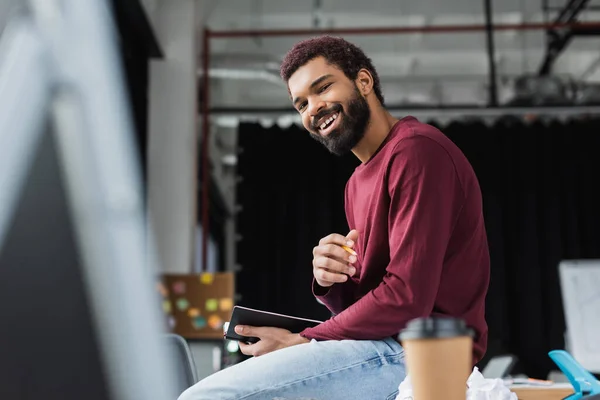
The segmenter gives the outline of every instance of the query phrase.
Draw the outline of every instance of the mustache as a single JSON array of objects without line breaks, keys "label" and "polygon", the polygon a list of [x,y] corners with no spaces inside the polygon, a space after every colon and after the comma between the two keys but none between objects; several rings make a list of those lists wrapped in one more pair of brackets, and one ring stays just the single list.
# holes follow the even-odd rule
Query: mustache
[{"label": "mustache", "polygon": [[322,118],[327,115],[335,113],[340,113],[344,110],[343,109],[342,105],[338,103],[325,110],[320,111],[312,120],[311,122],[311,126],[313,130],[317,130],[318,128],[317,122]]}]

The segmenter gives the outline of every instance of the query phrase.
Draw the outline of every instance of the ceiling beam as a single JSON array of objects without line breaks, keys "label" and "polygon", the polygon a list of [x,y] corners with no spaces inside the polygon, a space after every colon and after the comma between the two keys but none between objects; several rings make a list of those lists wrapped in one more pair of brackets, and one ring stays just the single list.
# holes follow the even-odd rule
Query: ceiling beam
[{"label": "ceiling beam", "polygon": [[[548,29],[546,33],[547,37],[547,45],[546,54],[539,69],[538,76],[544,76],[550,74],[554,63],[570,42],[574,35],[573,28],[554,28]],[[565,6],[560,11],[554,22],[556,24],[572,24],[577,16],[587,5],[590,0],[569,0]],[[549,11],[547,9],[543,11]]]}]

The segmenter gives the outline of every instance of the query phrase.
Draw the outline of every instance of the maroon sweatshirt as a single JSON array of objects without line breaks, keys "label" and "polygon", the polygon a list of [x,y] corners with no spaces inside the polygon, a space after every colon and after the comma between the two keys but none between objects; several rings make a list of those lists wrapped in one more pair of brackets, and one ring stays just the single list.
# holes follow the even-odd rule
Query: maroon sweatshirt
[{"label": "maroon sweatshirt", "polygon": [[438,130],[411,117],[406,117],[397,123],[375,154],[365,163],[358,166],[345,187],[345,209],[349,227],[360,232],[354,247],[357,253],[356,275],[345,282],[324,289],[313,280],[313,293],[335,316],[315,327],[304,330],[301,335],[309,339],[324,340],[376,340],[396,336],[412,318],[428,316],[449,316],[461,318],[475,331],[474,346],[474,361],[478,362],[485,353],[488,333],[484,312],[490,272],[490,264],[480,188],[473,169],[459,148]]}]

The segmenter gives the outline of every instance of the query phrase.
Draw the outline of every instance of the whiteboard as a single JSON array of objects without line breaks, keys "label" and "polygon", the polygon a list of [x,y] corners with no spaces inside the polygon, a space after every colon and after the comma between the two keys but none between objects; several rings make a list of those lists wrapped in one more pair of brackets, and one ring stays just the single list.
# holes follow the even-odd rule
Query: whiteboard
[{"label": "whiteboard", "polygon": [[593,373],[600,373],[600,260],[566,260],[559,263],[559,270],[564,311],[567,330],[567,336],[573,357],[585,368]]}]

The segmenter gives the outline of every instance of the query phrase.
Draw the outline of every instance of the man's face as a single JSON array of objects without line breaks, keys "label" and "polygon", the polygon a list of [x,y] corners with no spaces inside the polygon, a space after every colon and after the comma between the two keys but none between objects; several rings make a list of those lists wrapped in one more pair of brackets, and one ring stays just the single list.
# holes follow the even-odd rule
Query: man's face
[{"label": "man's face", "polygon": [[358,90],[354,82],[346,77],[342,71],[334,66],[328,64],[324,58],[320,57],[310,61],[299,69],[290,77],[288,84],[293,104],[300,114],[304,126],[315,140],[321,143],[332,153],[338,155],[344,155],[355,147],[364,135],[370,119],[370,110],[367,102]]}]

